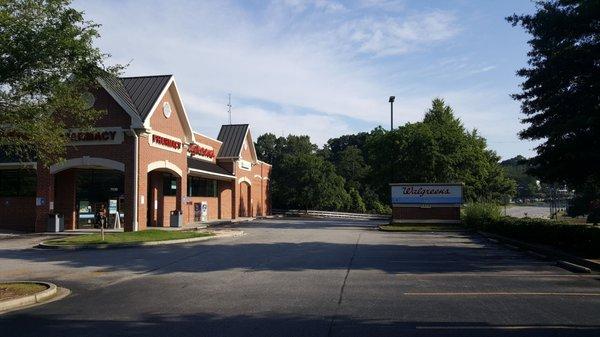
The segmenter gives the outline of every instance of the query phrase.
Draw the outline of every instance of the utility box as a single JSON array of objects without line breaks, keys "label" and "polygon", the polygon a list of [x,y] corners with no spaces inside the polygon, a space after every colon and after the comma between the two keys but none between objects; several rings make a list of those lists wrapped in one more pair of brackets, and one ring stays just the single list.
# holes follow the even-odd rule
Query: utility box
[{"label": "utility box", "polygon": [[175,211],[171,211],[170,214],[170,227],[174,227],[179,228],[183,226],[183,215],[181,211],[177,210]]},{"label": "utility box", "polygon": [[424,183],[391,183],[392,223],[460,223],[460,211],[463,200],[463,183],[432,184]]},{"label": "utility box", "polygon": [[61,214],[55,213],[57,214],[49,214],[49,216],[47,226],[47,232],[63,232],[64,230],[64,216]]}]

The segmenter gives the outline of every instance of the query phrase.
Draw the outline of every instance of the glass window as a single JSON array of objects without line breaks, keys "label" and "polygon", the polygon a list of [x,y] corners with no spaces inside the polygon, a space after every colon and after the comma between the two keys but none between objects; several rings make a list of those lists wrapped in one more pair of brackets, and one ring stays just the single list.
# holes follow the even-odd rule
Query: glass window
[{"label": "glass window", "polygon": [[163,195],[166,196],[176,196],[177,194],[177,178],[174,177],[168,174],[164,175],[163,176]]},{"label": "glass window", "polygon": [[212,179],[208,179],[197,177],[188,176],[188,196],[193,197],[217,197],[217,181]]},{"label": "glass window", "polygon": [[0,170],[0,196],[7,197],[31,197],[36,195],[37,181],[36,171],[32,170]]}]

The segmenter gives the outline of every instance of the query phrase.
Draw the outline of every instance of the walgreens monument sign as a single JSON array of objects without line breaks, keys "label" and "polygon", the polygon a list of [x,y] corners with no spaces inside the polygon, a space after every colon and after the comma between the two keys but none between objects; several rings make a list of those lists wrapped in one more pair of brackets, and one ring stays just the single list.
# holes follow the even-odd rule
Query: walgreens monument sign
[{"label": "walgreens monument sign", "polygon": [[391,200],[393,205],[410,204],[414,205],[419,204],[461,204],[463,200],[463,184],[426,184],[404,183],[399,183],[397,184],[391,184]]}]

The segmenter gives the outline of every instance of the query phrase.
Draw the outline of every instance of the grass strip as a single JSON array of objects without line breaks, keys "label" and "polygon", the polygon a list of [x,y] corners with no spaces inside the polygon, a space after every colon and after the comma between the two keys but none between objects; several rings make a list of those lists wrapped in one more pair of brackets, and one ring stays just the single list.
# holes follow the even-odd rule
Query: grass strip
[{"label": "grass strip", "polygon": [[48,288],[45,285],[36,283],[20,283],[16,282],[14,283],[0,283],[0,301],[8,300],[26,296],[31,295],[45,290]]},{"label": "grass strip", "polygon": [[50,240],[45,242],[46,244],[57,245],[73,245],[77,246],[86,245],[115,244],[134,244],[147,242],[186,239],[213,236],[214,233],[193,231],[177,231],[155,230],[144,230],[144,231],[113,233],[106,233],[103,241],[99,233],[74,236]]}]

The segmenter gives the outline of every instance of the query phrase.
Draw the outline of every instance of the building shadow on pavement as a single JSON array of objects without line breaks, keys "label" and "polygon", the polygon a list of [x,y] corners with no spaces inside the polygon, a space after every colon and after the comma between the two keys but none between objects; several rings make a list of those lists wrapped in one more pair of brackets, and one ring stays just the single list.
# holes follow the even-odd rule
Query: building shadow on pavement
[{"label": "building shadow on pavement", "polygon": [[327,317],[293,316],[284,314],[219,316],[210,314],[170,315],[146,314],[134,320],[116,317],[103,320],[69,319],[55,315],[41,313],[34,316],[26,314],[14,314],[0,319],[0,335],[8,337],[12,336],[27,337],[56,337],[83,336],[90,337],[121,336],[125,337],[134,336],[192,336],[196,337],[225,336],[233,337],[240,336],[307,336],[313,337],[324,336],[367,336],[371,337],[384,336],[512,336],[526,337],[573,336],[599,336],[600,326],[573,326],[569,325],[555,326],[493,326],[480,322],[409,322],[370,320],[361,320],[345,316]]},{"label": "building shadow on pavement", "polygon": [[522,253],[504,249],[477,239],[470,239],[458,236],[448,242],[401,244],[312,242],[232,243],[191,244],[119,249],[70,251],[31,249],[26,250],[0,249],[0,273],[14,266],[24,268],[22,263],[29,262],[49,264],[71,268],[81,268],[92,267],[107,272],[119,270],[153,274],[162,274],[180,272],[206,272],[239,269],[250,271],[287,271],[348,269],[350,256],[354,256],[352,270],[378,270],[388,273],[441,273],[464,272],[488,272],[518,270],[534,270],[547,262],[533,259]]}]

